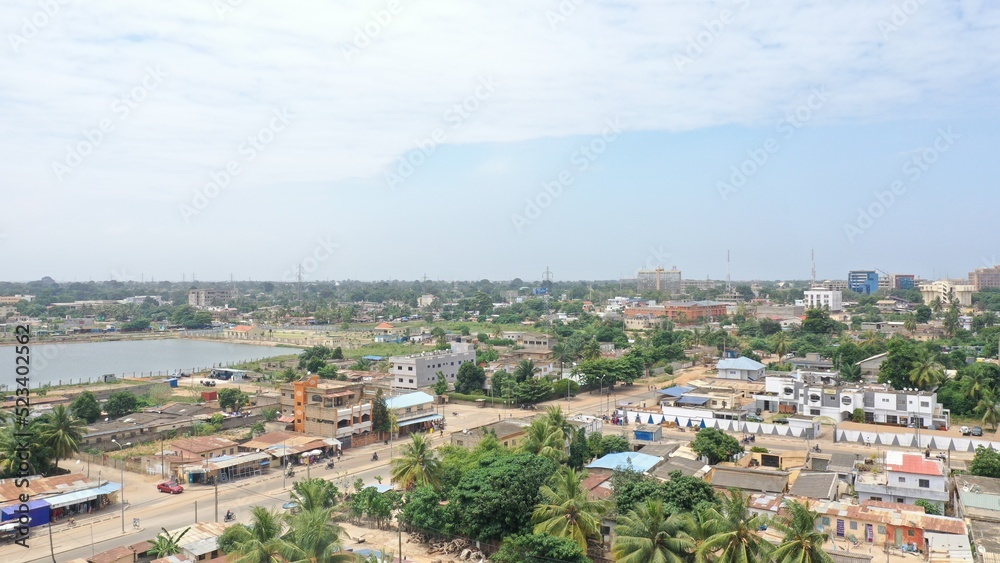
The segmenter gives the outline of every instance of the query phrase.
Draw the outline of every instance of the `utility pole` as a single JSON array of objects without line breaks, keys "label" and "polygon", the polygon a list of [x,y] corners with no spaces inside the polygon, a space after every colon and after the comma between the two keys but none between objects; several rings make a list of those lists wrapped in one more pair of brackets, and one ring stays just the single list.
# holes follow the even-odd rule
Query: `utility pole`
[{"label": "utility pole", "polygon": [[50,554],[52,558],[52,563],[57,563],[54,553],[54,548],[52,536],[53,536],[51,520],[48,525],[49,527],[49,532]]},{"label": "utility pole", "polygon": [[215,522],[218,522],[218,511],[219,513],[218,505],[218,483],[219,477],[217,474],[214,480],[214,485],[215,507]]},{"label": "utility pole", "polygon": [[195,517],[194,522],[197,523],[198,521],[198,503],[197,499],[194,503],[195,513]]},{"label": "utility pole", "polygon": [[165,478],[165,466],[164,449],[164,445],[163,434],[161,431],[160,435],[161,455],[161,479]]}]

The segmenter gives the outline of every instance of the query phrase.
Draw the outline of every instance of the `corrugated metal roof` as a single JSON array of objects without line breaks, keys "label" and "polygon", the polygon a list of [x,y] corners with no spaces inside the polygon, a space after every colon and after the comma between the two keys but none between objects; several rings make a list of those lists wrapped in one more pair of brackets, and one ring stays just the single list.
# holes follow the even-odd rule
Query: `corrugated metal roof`
[{"label": "corrugated metal roof", "polygon": [[961,490],[960,495],[961,501],[964,506],[996,511],[1000,512],[1000,495],[991,494],[977,493],[970,491]]},{"label": "corrugated metal roof", "polygon": [[645,454],[638,452],[622,452],[616,453],[608,454],[601,458],[596,460],[587,466],[587,468],[596,469],[607,469],[614,470],[619,468],[623,469],[631,465],[632,468],[643,473],[648,471],[657,464],[661,462],[662,458]]},{"label": "corrugated metal roof", "polygon": [[740,358],[720,360],[717,365],[717,369],[721,370],[726,369],[751,370],[759,370],[767,367],[763,364],[746,357],[740,357]]},{"label": "corrugated metal roof", "polygon": [[408,393],[397,397],[387,398],[386,403],[388,408],[393,410],[397,409],[410,407],[433,402],[434,398],[427,393],[418,391],[419,392]]}]

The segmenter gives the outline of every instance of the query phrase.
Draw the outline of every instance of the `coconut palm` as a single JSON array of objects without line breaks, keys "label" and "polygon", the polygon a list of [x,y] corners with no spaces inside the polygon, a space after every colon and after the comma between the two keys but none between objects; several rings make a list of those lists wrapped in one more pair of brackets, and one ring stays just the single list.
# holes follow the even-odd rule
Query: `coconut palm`
[{"label": "coconut palm", "polygon": [[807,505],[796,501],[790,501],[785,504],[789,512],[788,516],[777,519],[772,522],[774,527],[785,534],[783,539],[771,555],[773,561],[777,563],[833,563],[832,559],[822,548],[830,535],[816,530],[815,522],[818,515],[815,511],[810,510]]},{"label": "coconut palm", "polygon": [[[25,438],[16,435],[19,430],[13,424],[0,428],[0,475],[13,476],[23,472],[32,475],[43,474],[48,466],[48,458],[51,452],[36,441],[28,440],[25,445]],[[23,448],[26,445],[31,455],[23,459]],[[31,433],[32,426],[28,426],[27,433]]]},{"label": "coconut palm", "polygon": [[778,358],[778,362],[781,362],[788,350],[789,341],[787,335],[784,331],[776,332],[773,337],[773,344],[774,352]]},{"label": "coconut palm", "polygon": [[695,549],[695,540],[686,532],[691,523],[689,515],[682,513],[670,514],[660,499],[648,499],[644,503],[638,504],[628,514],[621,516],[615,529],[616,538],[611,550],[617,563],[682,563],[689,560]]},{"label": "coconut palm", "polygon": [[580,487],[580,483],[587,473],[578,473],[572,468],[564,467],[551,478],[548,484],[542,486],[540,490],[542,501],[535,507],[532,517],[535,534],[545,534],[569,539],[577,543],[583,552],[586,552],[588,538],[600,538],[600,517],[609,509],[606,501],[589,499],[587,491]]},{"label": "coconut palm", "polygon": [[175,536],[166,530],[166,528],[161,528],[162,532],[156,536],[148,552],[149,553],[158,557],[164,557],[180,553],[180,541],[183,537],[191,529],[188,527]]},{"label": "coconut palm", "polygon": [[303,510],[324,509],[337,507],[338,491],[336,486],[332,482],[319,478],[313,478],[300,481],[294,483],[291,495],[291,501],[296,503]]},{"label": "coconut palm", "polygon": [[982,398],[983,393],[990,387],[991,378],[983,371],[978,369],[968,370],[963,376],[961,380],[964,392],[968,394],[970,398],[977,401]]},{"label": "coconut palm", "polygon": [[694,543],[693,552],[696,554],[695,559],[696,563],[714,563],[716,560],[715,554],[706,552],[699,556],[697,555],[699,548],[715,534],[718,532],[718,521],[712,517],[708,510],[703,509],[690,513],[690,519],[685,530],[692,539]]},{"label": "coconut palm", "polygon": [[404,447],[402,457],[391,460],[391,480],[403,489],[410,489],[420,486],[429,485],[436,488],[440,485],[442,470],[440,463],[432,449],[429,441],[419,434],[413,434],[410,442]]},{"label": "coconut palm", "polygon": [[540,368],[536,367],[535,363],[531,360],[521,360],[515,368],[513,374],[517,382],[521,382],[533,378],[535,374],[539,372]]},{"label": "coconut palm", "polygon": [[712,508],[707,509],[707,517],[716,520],[717,532],[699,547],[697,554],[700,558],[706,558],[711,554],[716,555],[719,563],[755,562],[768,560],[768,554],[773,546],[757,534],[758,529],[766,523],[766,519],[749,511],[750,497],[740,490],[733,488],[723,498],[720,509]]},{"label": "coconut palm", "polygon": [[550,428],[563,430],[564,435],[569,435],[572,428],[565,414],[559,406],[548,406],[542,418]]},{"label": "coconut palm", "polygon": [[909,373],[911,382],[920,389],[928,389],[936,386],[941,383],[944,378],[943,369],[932,354],[926,353],[916,359],[914,366]]},{"label": "coconut palm", "polygon": [[233,547],[226,552],[231,563],[278,563],[282,561],[280,554],[283,549],[290,549],[281,538],[283,530],[282,517],[277,513],[260,506],[254,506],[251,513],[251,523],[247,525],[235,525],[226,530],[220,540],[220,545],[230,543]]},{"label": "coconut palm", "polygon": [[566,446],[565,441],[565,435],[561,429],[551,427],[544,419],[536,418],[525,430],[525,438],[521,446],[522,451],[560,461],[564,458]]},{"label": "coconut palm", "polygon": [[912,337],[917,327],[917,323],[915,314],[911,313],[906,316],[904,323],[904,329],[908,331]]},{"label": "coconut palm", "polygon": [[315,509],[313,510],[304,510],[287,518],[289,529],[282,538],[284,540],[279,547],[280,556],[289,563],[335,563],[356,561],[355,554],[343,551],[339,536],[344,532],[333,520],[335,514],[333,509]]},{"label": "coconut palm", "polygon": [[38,436],[41,442],[52,451],[55,462],[55,467],[57,471],[59,460],[68,458],[79,451],[83,437],[83,433],[86,425],[83,421],[73,416],[68,408],[64,405],[57,405],[52,410],[38,426]]},{"label": "coconut palm", "polygon": [[991,426],[994,432],[1000,424],[1000,402],[995,394],[992,390],[988,389],[982,393],[982,397],[976,407],[983,412],[982,424]]},{"label": "coconut palm", "polygon": [[591,338],[582,346],[582,355],[585,360],[594,360],[601,357],[601,349],[600,344],[595,338]]}]

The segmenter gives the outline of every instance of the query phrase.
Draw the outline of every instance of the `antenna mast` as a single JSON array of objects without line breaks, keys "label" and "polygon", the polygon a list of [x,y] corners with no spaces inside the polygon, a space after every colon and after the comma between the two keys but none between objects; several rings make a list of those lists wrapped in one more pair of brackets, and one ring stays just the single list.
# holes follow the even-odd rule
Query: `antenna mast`
[{"label": "antenna mast", "polygon": [[816,286],[816,276],[815,255],[814,248],[811,252],[812,266],[811,272],[812,278],[812,286]]}]

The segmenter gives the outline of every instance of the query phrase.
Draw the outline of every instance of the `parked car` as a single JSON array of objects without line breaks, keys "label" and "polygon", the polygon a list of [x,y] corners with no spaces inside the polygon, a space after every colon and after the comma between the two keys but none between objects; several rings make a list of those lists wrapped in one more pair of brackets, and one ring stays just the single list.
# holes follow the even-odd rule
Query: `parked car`
[{"label": "parked car", "polygon": [[759,416],[751,414],[746,415],[746,420],[749,422],[763,422],[763,419]]},{"label": "parked car", "polygon": [[157,486],[158,491],[171,494],[178,494],[182,493],[184,489],[181,485],[175,483],[166,482],[160,483]]},{"label": "parked car", "polygon": [[981,436],[983,435],[983,431],[981,427],[977,426],[976,426],[972,428],[971,433],[972,436]]},{"label": "parked car", "polygon": [[967,426],[960,426],[960,431],[963,436],[967,436],[971,433],[971,429]]}]

